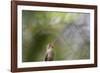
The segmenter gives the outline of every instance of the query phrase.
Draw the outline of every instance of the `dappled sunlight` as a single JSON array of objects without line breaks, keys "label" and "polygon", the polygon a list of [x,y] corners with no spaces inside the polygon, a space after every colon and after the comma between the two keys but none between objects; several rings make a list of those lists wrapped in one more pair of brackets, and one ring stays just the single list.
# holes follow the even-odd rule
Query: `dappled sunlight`
[{"label": "dappled sunlight", "polygon": [[68,60],[85,59],[89,59],[90,57],[90,24],[90,15],[85,13],[78,13],[64,12],[42,11],[33,11],[23,10],[22,13],[22,45],[22,58],[23,62],[38,61],[44,61],[45,57],[46,50],[46,46],[51,43],[53,44],[53,49],[52,47],[54,54],[54,59],[52,60]]}]

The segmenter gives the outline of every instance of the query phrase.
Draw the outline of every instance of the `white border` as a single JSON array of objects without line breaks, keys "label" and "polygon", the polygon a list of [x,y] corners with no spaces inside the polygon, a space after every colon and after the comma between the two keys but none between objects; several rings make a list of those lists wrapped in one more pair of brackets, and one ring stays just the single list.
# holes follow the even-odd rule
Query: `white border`
[{"label": "white border", "polygon": [[[19,68],[32,67],[51,66],[67,65],[71,65],[86,64],[94,64],[94,35],[93,37],[94,33],[94,10],[92,9],[84,9],[70,8],[64,8],[50,7],[44,7],[40,6],[42,7],[38,6],[28,6],[18,5],[17,8],[17,15],[18,25],[17,23],[18,27],[17,25],[17,31],[18,35],[17,36],[18,41],[17,45],[18,43],[17,48],[18,46],[17,51],[18,49],[17,56],[17,65],[18,63],[17,67]],[[90,32],[90,43],[91,41],[90,45],[90,49],[91,47],[90,52],[90,59],[84,60],[73,60],[69,61],[71,60],[65,61],[59,61],[45,62],[26,62],[22,63],[22,10],[28,10],[43,11],[53,11],[68,12],[79,12],[86,13],[90,13],[90,29],[91,27]]]}]

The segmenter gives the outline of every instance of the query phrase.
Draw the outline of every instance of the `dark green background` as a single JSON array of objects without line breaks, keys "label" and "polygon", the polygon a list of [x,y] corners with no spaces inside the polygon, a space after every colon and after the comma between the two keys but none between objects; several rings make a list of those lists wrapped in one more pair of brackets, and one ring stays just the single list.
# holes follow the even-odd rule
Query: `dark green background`
[{"label": "dark green background", "polygon": [[46,48],[47,44],[52,43],[53,43],[54,47],[53,49],[54,55],[54,60],[58,61],[59,60],[70,60],[85,59],[89,59],[90,57],[90,15],[85,13],[79,13],[63,12],[41,11],[35,11],[23,10],[22,13],[22,61],[25,62],[40,61],[44,61],[46,50]]}]

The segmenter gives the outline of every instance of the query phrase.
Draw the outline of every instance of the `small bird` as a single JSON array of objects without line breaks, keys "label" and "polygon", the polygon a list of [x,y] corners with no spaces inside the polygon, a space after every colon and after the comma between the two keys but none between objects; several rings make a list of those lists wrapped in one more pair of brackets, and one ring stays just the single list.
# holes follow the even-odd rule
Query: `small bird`
[{"label": "small bird", "polygon": [[53,45],[52,44],[48,44],[46,50],[45,62],[46,61],[53,61],[54,55],[53,49]]}]

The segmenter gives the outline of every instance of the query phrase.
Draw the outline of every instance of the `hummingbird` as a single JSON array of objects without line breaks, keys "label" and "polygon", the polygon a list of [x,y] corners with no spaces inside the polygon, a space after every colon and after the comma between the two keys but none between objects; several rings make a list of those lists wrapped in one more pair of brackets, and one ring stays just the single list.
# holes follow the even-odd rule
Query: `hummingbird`
[{"label": "hummingbird", "polygon": [[45,61],[53,61],[54,55],[53,49],[53,45],[52,44],[48,44],[46,48],[46,49]]}]

